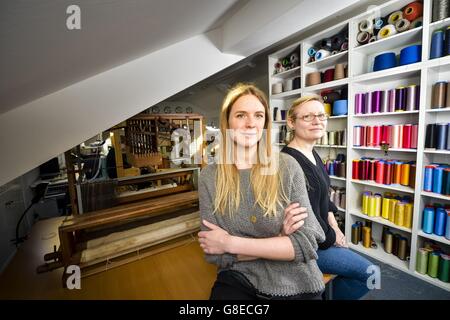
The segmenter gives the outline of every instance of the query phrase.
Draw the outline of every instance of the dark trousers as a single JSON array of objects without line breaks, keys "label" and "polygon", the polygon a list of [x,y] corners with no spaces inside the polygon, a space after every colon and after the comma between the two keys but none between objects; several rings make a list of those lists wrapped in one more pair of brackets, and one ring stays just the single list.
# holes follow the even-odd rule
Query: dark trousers
[{"label": "dark trousers", "polygon": [[321,300],[322,292],[314,293],[307,293],[290,296],[272,296],[260,293],[248,280],[244,275],[236,271],[227,270],[219,273],[211,291],[210,300]]}]

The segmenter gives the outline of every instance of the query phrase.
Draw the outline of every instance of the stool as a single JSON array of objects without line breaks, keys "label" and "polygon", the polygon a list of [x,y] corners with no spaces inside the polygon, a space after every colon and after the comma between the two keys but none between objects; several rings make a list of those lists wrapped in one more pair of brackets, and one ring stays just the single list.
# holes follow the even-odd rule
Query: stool
[{"label": "stool", "polygon": [[333,289],[332,284],[333,280],[337,277],[337,275],[331,274],[323,274],[323,279],[325,286],[325,290],[323,295],[323,299],[326,300],[332,300],[333,298],[333,292],[332,294]]}]

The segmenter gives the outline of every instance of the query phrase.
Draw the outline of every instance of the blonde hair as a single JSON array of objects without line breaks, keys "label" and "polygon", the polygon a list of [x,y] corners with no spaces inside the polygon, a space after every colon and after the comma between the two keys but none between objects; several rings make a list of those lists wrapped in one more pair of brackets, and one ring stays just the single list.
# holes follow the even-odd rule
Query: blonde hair
[{"label": "blonde hair", "polygon": [[[299,98],[294,101],[289,109],[287,114],[287,118],[294,122],[297,116],[296,112],[298,107],[299,107],[311,101],[317,101],[321,103],[323,106],[324,102],[320,95],[311,94],[311,95],[304,96]],[[293,140],[294,136],[294,130],[288,127],[289,129],[289,133],[286,138],[287,142],[288,143],[289,143]]]},{"label": "blonde hair", "polygon": [[[235,165],[226,161],[227,155],[227,143],[230,141],[225,138],[229,127],[229,118],[231,110],[235,102],[241,97],[247,95],[253,95],[261,102],[265,110],[265,118],[264,129],[266,129],[266,138],[261,138],[257,145],[257,162],[252,168],[250,178],[255,200],[255,205],[259,205],[264,212],[264,215],[275,216],[277,212],[277,205],[282,205],[283,200],[287,202],[287,198],[284,191],[279,174],[276,161],[272,157],[271,138],[271,121],[270,112],[266,96],[262,91],[252,84],[239,83],[230,90],[224,99],[221,110],[220,121],[220,129],[222,136],[222,140],[219,147],[219,157],[220,161],[217,165],[216,188],[216,195],[214,205],[214,212],[219,212],[223,214],[227,211],[232,215],[236,212],[239,207],[241,197],[240,182],[238,170]],[[264,169],[273,174],[263,174]]]}]

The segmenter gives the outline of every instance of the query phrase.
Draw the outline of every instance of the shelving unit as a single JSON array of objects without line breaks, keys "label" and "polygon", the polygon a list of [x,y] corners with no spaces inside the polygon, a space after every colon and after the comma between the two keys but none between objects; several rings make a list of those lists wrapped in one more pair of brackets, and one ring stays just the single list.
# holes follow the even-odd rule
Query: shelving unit
[{"label": "shelving unit", "polygon": [[[416,272],[416,259],[417,249],[423,246],[425,241],[435,241],[446,253],[450,253],[450,241],[442,237],[426,234],[422,231],[422,211],[427,204],[436,202],[450,204],[450,196],[423,191],[423,167],[433,162],[450,163],[450,150],[428,150],[424,148],[426,124],[450,121],[450,108],[440,109],[430,109],[432,96],[432,85],[438,81],[450,81],[450,56],[430,60],[429,55],[432,33],[436,30],[450,25],[450,18],[440,21],[431,23],[432,9],[432,0],[424,0],[423,26],[371,43],[359,46],[356,41],[358,22],[375,14],[384,16],[410,3],[410,0],[392,0],[381,5],[305,39],[301,39],[293,45],[270,55],[268,65],[269,75],[273,75],[273,62],[294,48],[300,48],[300,67],[292,72],[301,78],[301,88],[292,93],[284,93],[270,97],[271,108],[277,107],[287,110],[294,99],[304,95],[313,93],[320,94],[323,90],[348,88],[348,115],[328,118],[328,131],[346,130],[347,146],[316,145],[316,149],[323,159],[339,153],[345,153],[347,162],[346,173],[347,178],[331,177],[333,184],[346,188],[346,210],[339,209],[345,217],[345,232],[350,248],[368,255],[428,282],[450,291],[450,284]],[[359,159],[364,156],[369,157],[416,161],[415,189],[399,185],[386,185],[352,179],[352,159]],[[380,147],[353,147],[353,125],[403,124],[414,123],[419,124],[417,149],[389,149],[386,154]],[[354,114],[354,98],[356,93],[393,89],[397,87],[411,84],[420,85],[420,110],[370,114]],[[412,229],[398,226],[383,218],[368,217],[360,212],[362,191],[384,192],[389,191],[413,198],[414,207]],[[378,249],[367,249],[360,245],[351,245],[351,224],[363,219],[370,220],[378,231],[384,226],[389,226],[394,231],[405,235],[410,242],[410,261],[403,261],[391,254],[387,254],[379,242],[380,234],[374,237],[378,245]],[[377,72],[371,72],[374,58],[377,54],[388,51],[398,53],[403,47],[422,43],[422,61]],[[307,50],[320,40],[338,33],[348,27],[349,39],[348,50],[328,57],[321,60],[308,63]],[[347,64],[347,78],[306,87],[306,74],[316,71],[324,71],[338,63]],[[290,75],[269,76],[269,88],[282,77],[291,77]],[[286,122],[274,122],[275,129]]]}]

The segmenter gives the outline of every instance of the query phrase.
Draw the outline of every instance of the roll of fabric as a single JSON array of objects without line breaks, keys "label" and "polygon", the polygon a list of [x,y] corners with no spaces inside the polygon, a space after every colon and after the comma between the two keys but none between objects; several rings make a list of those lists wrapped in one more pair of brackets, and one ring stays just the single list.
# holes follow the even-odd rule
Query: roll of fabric
[{"label": "roll of fabric", "polygon": [[397,29],[396,31],[395,25],[391,24],[386,24],[378,33],[377,38],[378,40],[387,38],[393,35],[397,34]]},{"label": "roll of fabric", "polygon": [[397,11],[393,12],[389,15],[387,20],[389,24],[395,24],[395,23],[403,18],[403,12],[401,11]]},{"label": "roll of fabric", "polygon": [[410,26],[411,22],[409,20],[405,19],[399,19],[395,24],[396,31],[399,33],[406,31],[410,29]]},{"label": "roll of fabric", "polygon": [[331,55],[331,51],[323,49],[320,49],[320,50],[316,52],[315,57],[316,61],[318,61],[330,56]]},{"label": "roll of fabric", "polygon": [[423,5],[421,2],[417,1],[409,4],[404,8],[403,13],[403,18],[408,20],[411,22],[423,16]]},{"label": "roll of fabric", "polygon": [[399,65],[401,66],[415,63],[421,61],[421,54],[422,46],[420,45],[412,45],[402,49],[400,52],[400,58]]},{"label": "roll of fabric", "polygon": [[447,87],[449,87],[446,81],[441,81],[436,83],[433,87],[433,92],[431,108],[434,109],[444,108],[447,106],[446,101],[447,91]]},{"label": "roll of fabric", "polygon": [[392,68],[397,66],[396,56],[394,52],[387,52],[376,56],[374,60],[374,64],[373,71],[378,71],[387,69]]},{"label": "roll of fabric", "polygon": [[441,58],[444,54],[444,31],[440,30],[438,30],[433,33],[431,42],[430,55],[430,59]]}]

